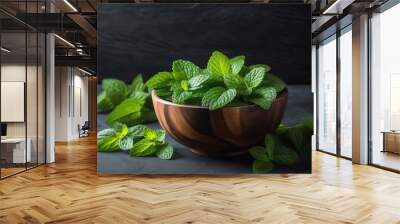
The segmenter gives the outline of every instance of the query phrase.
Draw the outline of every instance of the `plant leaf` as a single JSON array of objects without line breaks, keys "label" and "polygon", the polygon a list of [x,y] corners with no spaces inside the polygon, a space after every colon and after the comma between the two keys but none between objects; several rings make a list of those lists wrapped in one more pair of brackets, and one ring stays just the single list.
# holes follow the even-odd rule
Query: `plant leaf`
[{"label": "plant leaf", "polygon": [[200,74],[201,70],[198,66],[191,62],[186,60],[180,60],[182,59],[174,61],[172,66],[173,76],[175,80],[180,80],[189,79],[196,76]]},{"label": "plant leaf", "polygon": [[268,65],[264,64],[255,64],[257,65],[253,65],[249,66],[250,71],[251,70],[255,68],[262,68],[266,71],[264,72],[269,72],[271,69],[272,68]]},{"label": "plant leaf", "polygon": [[139,156],[137,157],[147,156],[154,155],[152,154],[156,153],[156,149],[157,149],[154,142],[150,140],[146,139],[143,139],[135,143],[130,151],[130,155],[133,156]]},{"label": "plant leaf", "polygon": [[208,81],[210,77],[207,75],[198,75],[193,77],[187,82],[189,82],[190,88],[191,90],[195,90],[201,88],[203,84],[204,84]]},{"label": "plant leaf", "polygon": [[140,91],[134,91],[130,94],[129,98],[142,100],[144,101],[148,98],[150,94],[146,92]]},{"label": "plant leaf", "polygon": [[268,134],[267,134],[265,138],[265,147],[267,156],[273,160],[274,156],[273,155],[274,149],[275,151],[275,146],[278,142],[276,141],[276,137],[272,136],[274,135]]},{"label": "plant leaf", "polygon": [[231,69],[233,74],[239,74],[239,73],[241,70],[245,62],[245,56],[244,56],[240,55],[242,56],[237,56],[233,58],[230,59]]},{"label": "plant leaf", "polygon": [[207,70],[213,74],[223,77],[223,76],[231,73],[231,66],[228,57],[222,53],[218,51],[214,51],[209,59],[207,66]]},{"label": "plant leaf", "polygon": [[213,87],[205,93],[202,99],[202,106],[209,107],[212,101],[218,98],[225,90],[225,88],[223,87]]},{"label": "plant leaf", "polygon": [[236,96],[237,93],[235,89],[229,89],[225,91],[218,97],[218,99],[212,101],[209,107],[210,110],[215,110],[223,107],[227,105],[232,101],[233,101]]},{"label": "plant leaf", "polygon": [[270,74],[266,74],[263,83],[267,86],[269,86],[275,88],[277,93],[279,93],[280,92],[286,88],[286,85],[281,79],[274,75],[269,73]]},{"label": "plant leaf", "polygon": [[146,84],[149,88],[153,89],[157,89],[162,88],[169,87],[171,82],[173,79],[173,77],[171,73],[169,72],[158,72],[158,73],[154,75],[148,80]]},{"label": "plant leaf", "polygon": [[271,161],[255,160],[253,163],[253,172],[256,173],[268,173],[272,171],[274,167],[274,165]]},{"label": "plant leaf", "polygon": [[145,89],[145,83],[144,85],[142,74],[138,74],[132,81],[130,88],[131,88],[131,91],[144,91]]},{"label": "plant leaf", "polygon": [[170,143],[166,143],[164,144],[159,146],[157,151],[156,154],[158,158],[165,160],[170,160],[172,158],[174,151],[172,145],[168,144]]},{"label": "plant leaf", "polygon": [[257,105],[266,110],[270,108],[272,104],[275,100],[277,95],[275,89],[271,87],[263,87],[255,90],[254,92],[247,100]]},{"label": "plant leaf", "polygon": [[265,73],[265,69],[261,67],[258,67],[251,69],[249,73],[244,77],[244,81],[249,88],[254,88],[260,85],[264,78]]},{"label": "plant leaf", "polygon": [[[130,115],[140,113],[141,110],[144,104],[143,100],[129,98],[125,100],[114,109],[109,115],[106,119],[107,124],[111,125],[116,122],[121,120],[121,119],[125,118]],[[126,122],[126,120],[123,121]]]},{"label": "plant leaf", "polygon": [[267,155],[266,150],[264,147],[260,146],[256,146],[249,149],[249,152],[252,157],[257,160],[265,161],[269,162],[270,160]]},{"label": "plant leaf", "polygon": [[128,135],[133,138],[142,138],[144,137],[144,133],[146,129],[149,129],[144,125],[137,125],[130,127],[128,130]]},{"label": "plant leaf", "polygon": [[189,90],[189,84],[188,80],[182,80],[180,83],[180,87],[185,91]]},{"label": "plant leaf", "polygon": [[127,96],[129,92],[127,86],[123,81],[115,79],[103,79],[102,84],[102,90],[106,92],[106,96],[110,99],[113,105],[117,105],[123,101]]},{"label": "plant leaf", "polygon": [[228,74],[224,76],[224,82],[227,87],[230,88],[236,89],[246,87],[245,85],[242,77],[238,75],[232,74]]},{"label": "plant leaf", "polygon": [[298,154],[294,150],[289,148],[284,145],[280,144],[279,144],[275,146],[274,152],[273,161],[281,165],[291,165],[295,164],[298,160],[299,159]]},{"label": "plant leaf", "polygon": [[105,91],[102,91],[97,97],[97,107],[99,112],[108,112],[112,110],[114,106],[113,105],[109,97],[108,98]]},{"label": "plant leaf", "polygon": [[184,104],[186,101],[187,100],[191,97],[192,93],[193,92],[185,91],[181,91],[177,90],[173,92],[172,97],[172,101],[175,103],[180,104]]},{"label": "plant leaf", "polygon": [[119,140],[119,148],[124,151],[128,151],[132,149],[134,143],[133,138],[129,137],[125,137]]}]

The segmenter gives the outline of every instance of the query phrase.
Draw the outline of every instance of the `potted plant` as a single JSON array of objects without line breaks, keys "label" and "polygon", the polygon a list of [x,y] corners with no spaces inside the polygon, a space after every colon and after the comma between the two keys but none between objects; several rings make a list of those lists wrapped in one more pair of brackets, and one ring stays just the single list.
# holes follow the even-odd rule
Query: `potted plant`
[{"label": "potted plant", "polygon": [[269,72],[271,68],[266,64],[245,65],[245,56],[240,56],[229,58],[221,52],[214,51],[208,61],[205,70],[187,60],[177,60],[172,63],[172,71],[165,71],[159,72],[150,78],[146,84],[152,91],[152,100],[157,118],[161,126],[176,140],[196,153],[211,156],[228,156],[246,153],[248,148],[263,142],[265,135],[274,132],[280,124],[284,114],[288,98],[288,92],[283,81]]}]

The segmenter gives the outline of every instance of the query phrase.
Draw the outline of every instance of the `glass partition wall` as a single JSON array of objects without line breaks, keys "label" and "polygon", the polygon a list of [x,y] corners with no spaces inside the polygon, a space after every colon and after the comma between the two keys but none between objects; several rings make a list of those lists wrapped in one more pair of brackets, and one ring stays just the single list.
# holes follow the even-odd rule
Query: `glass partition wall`
[{"label": "glass partition wall", "polygon": [[339,31],[334,35],[319,43],[317,47],[317,93],[317,150],[340,156],[349,159],[352,157],[352,148],[351,144],[352,140],[352,70],[352,41],[351,24],[345,28]]},{"label": "glass partition wall", "polygon": [[398,24],[400,20],[400,3],[388,9],[373,14],[371,20],[371,50],[370,99],[370,139],[372,144],[370,146],[370,163],[382,167],[398,171],[400,171],[400,102],[399,98],[400,94],[400,59],[399,55],[400,49],[400,30]]},{"label": "glass partition wall", "polygon": [[[1,101],[0,109],[1,133],[0,156],[0,178],[2,179],[15,174],[45,163],[45,72],[45,35],[40,32],[7,14],[0,13],[0,45],[1,49],[0,64],[1,69],[0,78]],[[23,1],[18,6],[23,7]],[[36,8],[31,6],[30,11]]]}]

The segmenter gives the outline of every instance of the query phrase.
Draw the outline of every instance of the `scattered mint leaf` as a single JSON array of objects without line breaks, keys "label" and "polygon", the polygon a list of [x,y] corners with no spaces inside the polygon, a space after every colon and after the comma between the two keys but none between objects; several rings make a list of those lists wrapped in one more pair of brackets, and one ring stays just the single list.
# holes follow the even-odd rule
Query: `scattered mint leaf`
[{"label": "scattered mint leaf", "polygon": [[102,88],[106,95],[111,101],[113,105],[117,105],[123,101],[127,96],[129,92],[127,85],[122,81],[121,80],[113,79],[103,79],[102,84]]},{"label": "scattered mint leaf", "polygon": [[276,145],[273,154],[274,152],[274,156],[273,158],[274,162],[275,162],[281,165],[292,165],[296,163],[299,159],[298,155],[297,155],[296,151],[293,150],[285,146],[286,145],[278,144],[280,145]]},{"label": "scattered mint leaf", "polygon": [[138,74],[132,81],[130,88],[131,88],[131,91],[144,91],[145,89],[145,85],[143,81],[143,77],[142,74]]},{"label": "scattered mint leaf", "polygon": [[134,144],[131,150],[130,151],[130,155],[133,156],[141,157],[146,156],[150,156],[156,153],[157,149],[154,142],[150,140],[145,138],[146,139],[143,139]]},{"label": "scattered mint leaf", "polygon": [[253,172],[256,173],[268,173],[272,171],[274,167],[274,165],[271,161],[255,160],[253,163]]},{"label": "scattered mint leaf", "polygon": [[272,159],[274,158],[274,155],[275,145],[278,143],[274,136],[270,134],[267,134],[265,138],[265,147],[267,156]]},{"label": "scattered mint leaf", "polygon": [[132,138],[128,136],[125,137],[119,140],[119,148],[124,151],[128,151],[132,149],[134,142],[133,138]]},{"label": "scattered mint leaf", "polygon": [[157,89],[165,87],[168,87],[173,79],[173,77],[171,73],[169,72],[160,72],[156,74],[149,79],[146,84],[149,88],[153,89]]},{"label": "scattered mint leaf", "polygon": [[102,91],[97,97],[97,107],[99,112],[102,113],[108,112],[112,110],[114,106],[111,101],[109,97],[108,98],[105,91]]},{"label": "scattered mint leaf", "polygon": [[110,113],[106,119],[107,124],[111,125],[117,122],[127,123],[127,119],[129,120],[133,120],[138,118],[141,116],[140,112],[142,109],[145,101],[138,99],[129,98],[125,100],[120,104]]},{"label": "scattered mint leaf", "polygon": [[173,147],[168,143],[166,143],[158,147],[158,149],[156,153],[157,157],[164,160],[170,160],[172,158],[173,154]]},{"label": "scattered mint leaf", "polygon": [[264,147],[258,146],[256,146],[249,149],[250,156],[251,155],[254,159],[262,161],[266,161],[269,162],[270,160],[267,155],[266,149]]}]

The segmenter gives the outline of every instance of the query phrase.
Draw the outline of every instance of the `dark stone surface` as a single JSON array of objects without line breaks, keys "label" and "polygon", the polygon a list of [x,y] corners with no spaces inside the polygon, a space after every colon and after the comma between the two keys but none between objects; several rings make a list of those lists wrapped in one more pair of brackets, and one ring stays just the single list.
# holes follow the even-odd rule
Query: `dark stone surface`
[{"label": "dark stone surface", "polygon": [[166,70],[171,70],[172,61],[178,59],[189,59],[204,68],[212,51],[220,50],[232,57],[241,54],[247,56],[247,64],[265,63],[271,65],[273,73],[285,80],[289,84],[310,84],[311,80],[311,12],[309,5],[295,4],[192,4],[100,4],[98,8],[98,73],[99,81],[106,76],[130,81],[135,74],[142,73],[147,77],[159,71]]},{"label": "dark stone surface", "polygon": [[[99,174],[228,174],[251,173],[252,160],[249,155],[225,158],[213,158],[201,156],[193,153],[189,149],[173,140],[171,137],[167,136],[167,141],[173,145],[175,150],[175,158],[169,161],[165,161],[152,157],[140,158],[130,157],[126,152],[104,153],[98,153],[97,160],[97,169]],[[284,123],[291,125],[298,123],[306,116],[312,116],[313,110],[313,98],[310,90],[311,86],[299,85],[288,85],[289,96],[288,106],[284,118]],[[276,173],[298,173],[311,172],[305,167],[307,166],[303,164],[290,168],[282,167],[273,171]],[[107,127],[105,121],[106,114],[98,114],[98,129],[101,130]],[[159,124],[152,124],[151,127],[159,127]]]}]

